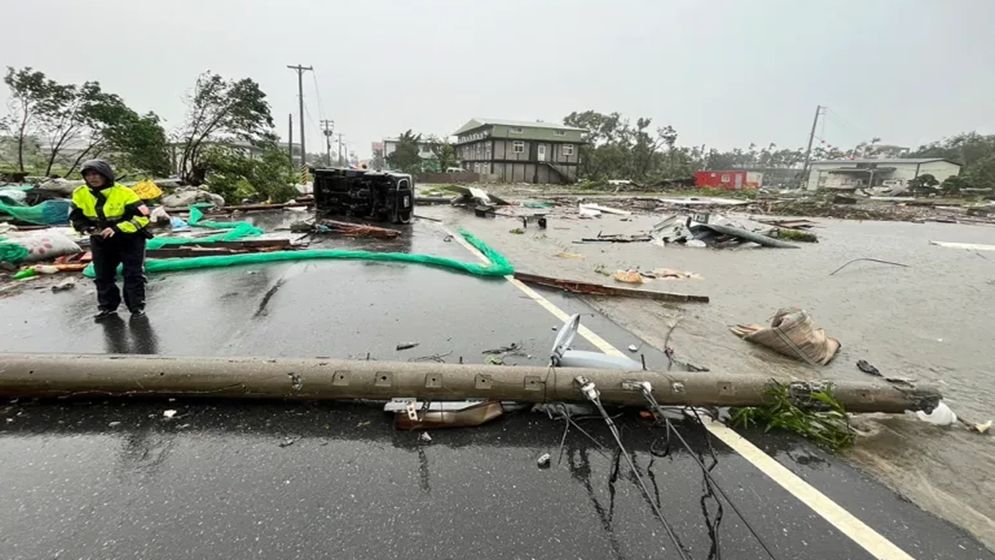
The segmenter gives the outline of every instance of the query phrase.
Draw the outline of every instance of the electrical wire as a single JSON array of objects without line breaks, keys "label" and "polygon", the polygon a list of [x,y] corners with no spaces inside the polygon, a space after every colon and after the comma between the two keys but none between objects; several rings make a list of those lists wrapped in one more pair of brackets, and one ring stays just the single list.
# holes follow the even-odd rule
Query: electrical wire
[{"label": "electrical wire", "polygon": [[[706,480],[713,485],[715,490],[723,497],[767,554],[773,560],[777,559],[756,530],[752,526],[736,505],[711,475],[711,469],[706,467],[703,462],[691,448],[689,444],[663,413],[663,408],[656,400],[651,391],[646,388],[647,384],[641,386],[641,393],[649,405],[651,410],[656,417],[663,420],[668,431],[668,446],[671,432],[695,461],[701,469]],[[709,452],[713,460],[712,469],[717,464],[718,460],[711,443],[710,437],[706,432],[706,440]],[[704,423],[696,409],[691,408],[700,425],[704,428]]]},{"label": "electrical wire", "polygon": [[654,512],[661,522],[669,537],[676,547],[678,554],[682,560],[691,560],[671,525],[663,514],[658,503],[654,501],[652,496],[642,476],[636,467],[631,456],[622,443],[618,428],[603,406],[594,384],[589,381],[584,380],[582,392],[595,406],[601,415],[632,472],[636,478],[641,489]]}]

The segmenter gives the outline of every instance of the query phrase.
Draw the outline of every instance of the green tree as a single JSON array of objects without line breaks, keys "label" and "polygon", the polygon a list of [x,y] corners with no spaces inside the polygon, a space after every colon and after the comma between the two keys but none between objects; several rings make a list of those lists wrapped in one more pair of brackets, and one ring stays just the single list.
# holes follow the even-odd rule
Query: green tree
[{"label": "green tree", "polygon": [[4,81],[10,90],[9,109],[11,113],[8,125],[16,141],[17,163],[17,170],[22,173],[26,172],[25,163],[25,151],[37,120],[43,115],[51,113],[58,104],[59,97],[62,93],[62,86],[47,77],[41,72],[28,67],[17,70],[8,66]]},{"label": "green tree", "polygon": [[167,136],[158,116],[151,112],[141,116],[130,109],[123,113],[115,126],[106,126],[103,133],[111,150],[118,154],[118,164],[127,168],[141,171],[154,176],[164,176],[170,173],[170,164]]},{"label": "green tree", "polygon": [[455,147],[445,139],[441,139],[434,137],[429,137],[432,152],[438,164],[439,170],[444,172],[447,168],[457,167],[459,162],[456,153]]},{"label": "green tree", "polygon": [[247,78],[236,81],[228,81],[208,70],[197,78],[193,92],[188,98],[189,114],[180,135],[183,146],[178,172],[191,184],[201,184],[206,168],[199,163],[204,147],[212,141],[224,141],[239,140],[251,142],[261,138],[274,126],[266,96],[255,81]]},{"label": "green tree", "polygon": [[419,154],[419,146],[422,138],[421,134],[414,134],[410,129],[400,135],[397,145],[394,151],[386,157],[386,162],[390,168],[402,171],[406,173],[416,173],[421,171],[422,160]]}]

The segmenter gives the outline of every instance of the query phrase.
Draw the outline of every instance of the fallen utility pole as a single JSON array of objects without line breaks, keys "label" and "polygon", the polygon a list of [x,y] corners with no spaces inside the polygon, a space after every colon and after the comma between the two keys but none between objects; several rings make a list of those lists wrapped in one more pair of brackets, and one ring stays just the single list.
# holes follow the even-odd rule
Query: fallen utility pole
[{"label": "fallen utility pole", "polygon": [[569,292],[587,295],[632,297],[663,301],[709,303],[709,296],[673,293],[613,286],[543,276],[515,271],[514,277],[524,283],[556,288]]},{"label": "fallen utility pole", "polygon": [[[746,406],[767,404],[772,380],[769,376],[707,372],[665,372],[523,366],[510,367],[489,365],[242,357],[182,357],[73,354],[0,354],[0,397],[131,397],[138,396],[234,398],[274,398],[312,400],[413,398],[437,400],[483,399],[540,402],[586,400],[573,381],[582,375],[597,385],[604,403],[639,405],[645,401],[642,392],[631,390],[632,382],[650,381],[655,399],[663,405],[723,406]],[[789,384],[792,397],[802,406],[819,404],[809,395],[830,385],[834,395],[849,411],[901,413],[905,410],[933,410],[941,396],[934,386],[907,386],[842,380],[834,383],[797,381]]]}]

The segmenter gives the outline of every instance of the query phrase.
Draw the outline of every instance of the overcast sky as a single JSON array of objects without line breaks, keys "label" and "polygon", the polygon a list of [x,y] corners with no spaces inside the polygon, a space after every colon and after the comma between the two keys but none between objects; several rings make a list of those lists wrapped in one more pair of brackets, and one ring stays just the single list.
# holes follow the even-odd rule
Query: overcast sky
[{"label": "overcast sky", "polygon": [[474,116],[557,122],[574,110],[617,111],[631,118],[650,116],[655,126],[669,124],[679,131],[678,143],[723,148],[773,142],[789,148],[804,145],[817,103],[831,108],[819,135],[832,144],[847,146],[877,135],[884,142],[910,146],[963,131],[995,132],[995,0],[884,0],[602,1],[478,0],[428,1],[101,0],[81,1],[32,0],[6,3],[0,65],[32,66],[63,82],[97,81],[141,112],[153,110],[166,120],[167,131],[183,123],[184,97],[200,72],[210,69],[228,78],[252,77],[268,95],[278,132],[285,138],[288,112],[297,115],[297,77],[287,64],[314,65],[315,75],[304,74],[308,152],[324,147],[317,120],[334,119],[350,149],[367,158],[371,142],[407,129],[444,136]]}]

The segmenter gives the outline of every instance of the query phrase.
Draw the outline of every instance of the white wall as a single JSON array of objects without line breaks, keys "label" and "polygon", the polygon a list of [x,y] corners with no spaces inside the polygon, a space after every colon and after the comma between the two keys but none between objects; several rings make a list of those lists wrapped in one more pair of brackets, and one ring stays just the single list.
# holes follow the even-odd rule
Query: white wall
[{"label": "white wall", "polygon": [[[914,162],[904,163],[880,163],[880,167],[894,168],[894,172],[886,173],[875,173],[875,181],[879,177],[883,179],[895,179],[905,181],[911,180],[920,175],[929,173],[941,182],[951,175],[959,174],[960,167],[945,160],[920,164]],[[869,173],[851,174],[829,174],[828,169],[851,168],[857,168],[857,164],[851,164],[845,163],[816,163],[810,164],[810,172],[807,186],[807,190],[815,190],[819,188],[827,188],[853,185],[861,181],[866,184]]]},{"label": "white wall", "polygon": [[950,176],[958,176],[960,171],[960,166],[949,162],[941,161],[923,164],[920,166],[919,175],[931,174],[941,183]]}]

